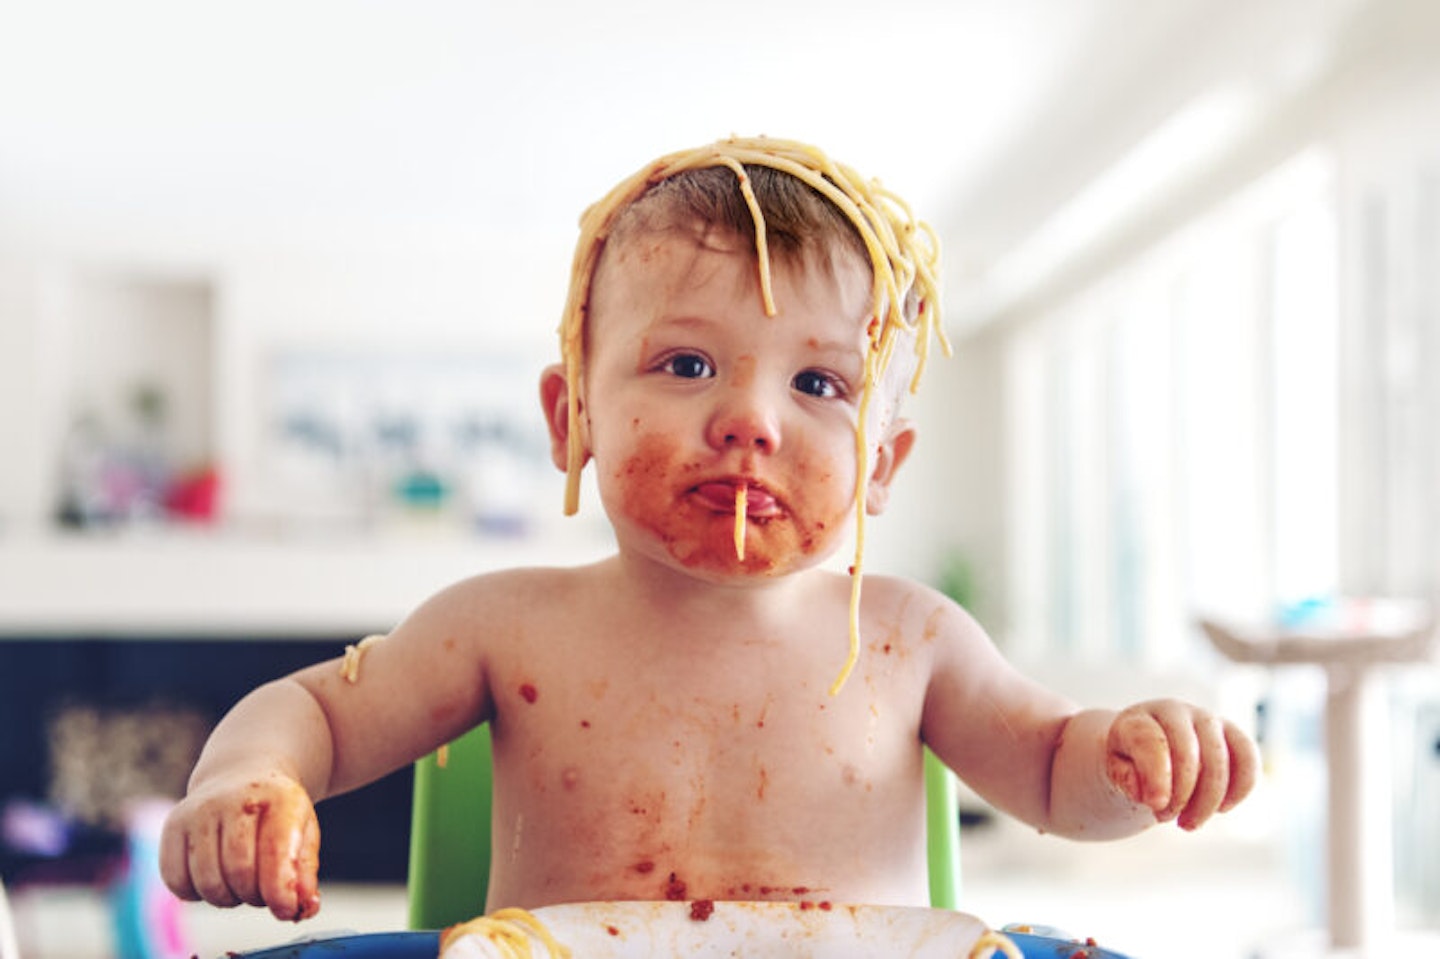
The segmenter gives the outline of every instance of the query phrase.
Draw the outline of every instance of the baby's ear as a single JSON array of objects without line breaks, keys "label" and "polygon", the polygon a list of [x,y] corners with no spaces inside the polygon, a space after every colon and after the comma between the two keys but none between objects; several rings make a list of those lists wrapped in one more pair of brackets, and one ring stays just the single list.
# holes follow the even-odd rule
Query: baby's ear
[{"label": "baby's ear", "polygon": [[870,477],[866,491],[866,512],[870,515],[880,515],[887,506],[890,486],[899,468],[909,456],[916,439],[916,430],[911,422],[902,418],[897,418],[889,425],[885,438],[880,444],[873,458]]},{"label": "baby's ear", "polygon": [[568,471],[569,408],[568,404],[569,390],[564,364],[552,364],[542,372],[540,380],[540,397],[550,436],[552,461],[560,471]]}]

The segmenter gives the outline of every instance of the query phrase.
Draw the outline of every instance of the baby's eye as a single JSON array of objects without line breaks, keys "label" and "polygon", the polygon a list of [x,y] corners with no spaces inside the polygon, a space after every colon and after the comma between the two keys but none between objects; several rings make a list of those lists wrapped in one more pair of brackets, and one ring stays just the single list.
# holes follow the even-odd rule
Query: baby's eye
[{"label": "baby's eye", "polygon": [[659,364],[660,369],[680,378],[695,379],[711,377],[715,375],[715,371],[711,364],[702,356],[692,353],[678,353],[668,357]]},{"label": "baby's eye", "polygon": [[845,395],[844,384],[835,376],[815,370],[806,370],[797,374],[792,382],[792,387],[801,393],[820,398],[837,398]]}]

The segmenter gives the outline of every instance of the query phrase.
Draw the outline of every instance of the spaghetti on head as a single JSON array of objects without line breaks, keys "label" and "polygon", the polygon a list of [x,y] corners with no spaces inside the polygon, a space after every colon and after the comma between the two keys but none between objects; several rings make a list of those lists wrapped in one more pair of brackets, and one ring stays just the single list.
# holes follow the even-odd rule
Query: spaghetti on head
[{"label": "spaghetti on head", "polygon": [[[591,290],[607,244],[633,231],[673,229],[715,230],[753,239],[761,295],[767,316],[776,314],[770,279],[771,255],[798,259],[807,252],[850,248],[871,268],[871,318],[856,433],[856,546],[851,572],[849,653],[830,693],[837,694],[857,662],[867,480],[871,464],[865,429],[877,385],[884,383],[899,343],[910,342],[914,354],[909,389],[917,388],[933,338],[950,351],[939,322],[938,278],[939,252],[935,234],[899,197],[809,145],[785,139],[733,138],[664,156],[622,181],[582,215],[560,335],[567,387],[568,438],[565,513],[576,513],[584,455],[578,423]],[[737,553],[741,550],[743,520],[737,516]],[[725,189],[714,189],[716,177],[725,180]]]}]

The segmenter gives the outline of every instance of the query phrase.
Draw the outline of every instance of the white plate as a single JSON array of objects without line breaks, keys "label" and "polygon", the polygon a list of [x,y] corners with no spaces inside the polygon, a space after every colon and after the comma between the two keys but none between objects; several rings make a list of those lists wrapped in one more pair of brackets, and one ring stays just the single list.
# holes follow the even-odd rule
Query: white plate
[{"label": "white plate", "polygon": [[[717,901],[707,914],[708,902],[581,902],[533,909],[533,914],[558,942],[570,949],[574,959],[660,959],[746,956],[821,957],[913,957],[917,959],[966,959],[988,927],[975,917],[960,912],[924,908],[785,902],[749,902]],[[493,959],[503,954],[482,934],[469,934],[453,942],[441,959]],[[535,957],[546,957],[545,949],[532,939]],[[984,951],[974,959],[988,959],[993,952]]]}]

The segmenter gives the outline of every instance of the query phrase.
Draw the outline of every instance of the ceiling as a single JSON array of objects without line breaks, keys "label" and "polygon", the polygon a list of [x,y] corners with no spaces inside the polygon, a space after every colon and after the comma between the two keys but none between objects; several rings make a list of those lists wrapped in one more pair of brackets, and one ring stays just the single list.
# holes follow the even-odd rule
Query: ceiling
[{"label": "ceiling", "polygon": [[0,0],[0,221],[39,223],[46,217],[183,225],[192,234],[290,234],[315,229],[528,233],[572,237],[578,211],[616,181],[658,154],[739,132],[807,139],[908,197],[941,231],[961,275],[980,274],[1186,101],[1237,78],[1279,89],[1317,71],[1355,11],[1383,0],[995,0],[740,0],[700,6],[653,0],[490,2],[471,0],[268,0],[226,5],[160,0],[97,2]]}]

